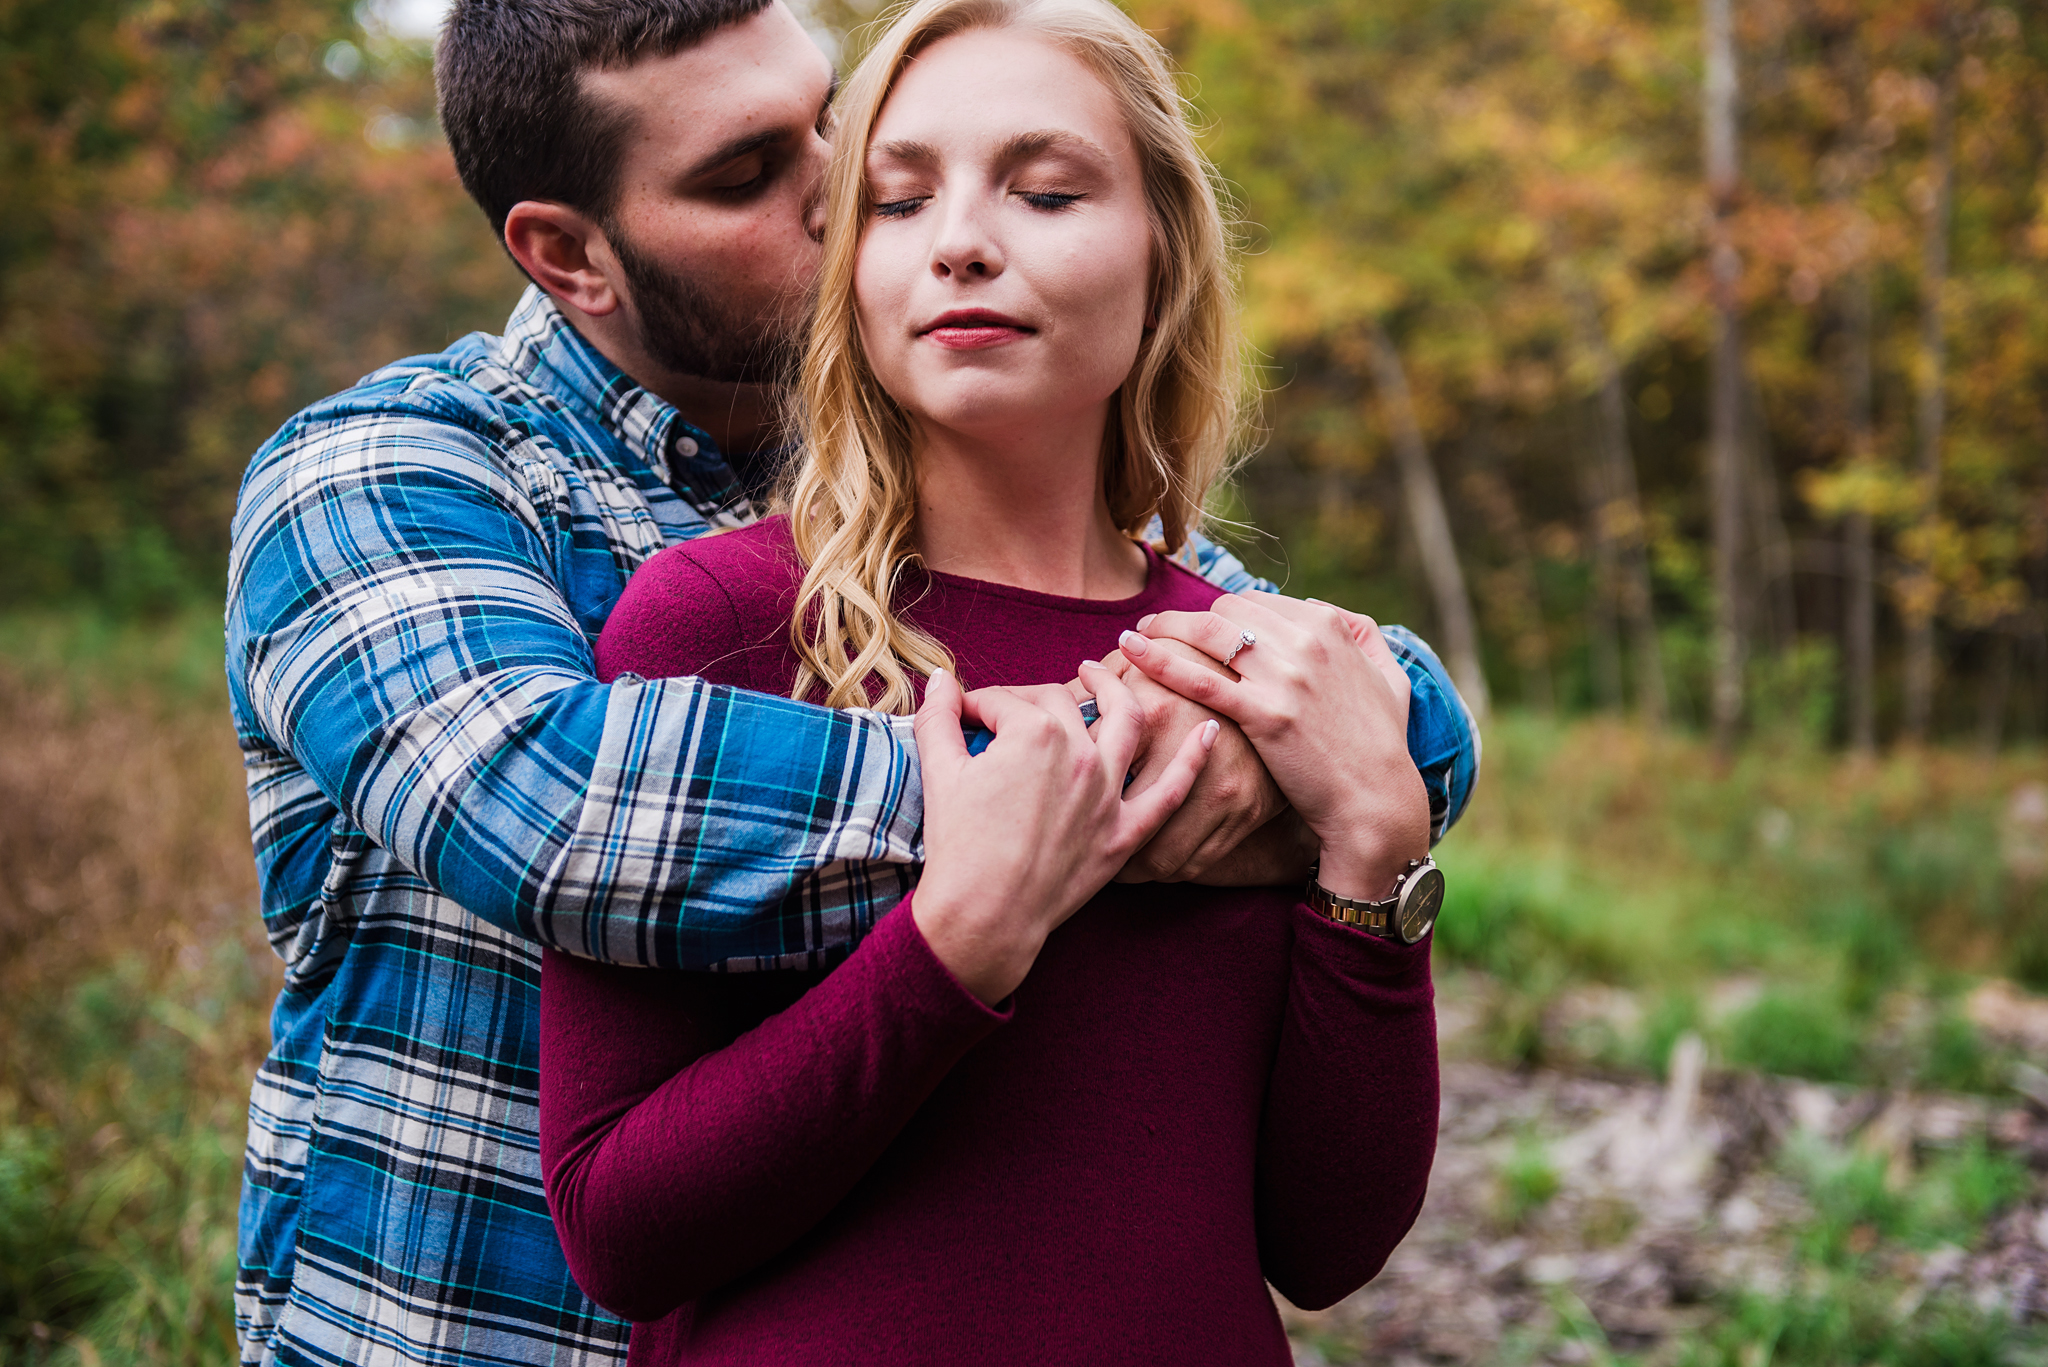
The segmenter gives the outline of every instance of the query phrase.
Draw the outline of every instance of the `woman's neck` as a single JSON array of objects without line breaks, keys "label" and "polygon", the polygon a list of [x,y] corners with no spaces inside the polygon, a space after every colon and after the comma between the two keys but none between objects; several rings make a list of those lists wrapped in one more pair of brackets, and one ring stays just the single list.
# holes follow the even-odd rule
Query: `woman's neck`
[{"label": "woman's neck", "polygon": [[1042,425],[1026,435],[982,437],[932,429],[921,434],[916,460],[919,480],[916,540],[927,569],[1066,597],[1111,600],[1142,593],[1148,567],[1143,551],[1114,525],[1103,491],[1101,448],[1105,409],[1093,423]]}]

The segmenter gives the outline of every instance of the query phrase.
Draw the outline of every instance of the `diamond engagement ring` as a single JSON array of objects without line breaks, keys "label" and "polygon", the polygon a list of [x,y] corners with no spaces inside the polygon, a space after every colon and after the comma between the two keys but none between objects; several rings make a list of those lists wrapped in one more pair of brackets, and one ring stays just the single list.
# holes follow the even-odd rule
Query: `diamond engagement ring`
[{"label": "diamond engagement ring", "polygon": [[1249,630],[1241,630],[1238,641],[1224,658],[1222,662],[1226,667],[1230,666],[1238,653],[1244,649],[1256,645],[1257,641],[1256,634]]}]

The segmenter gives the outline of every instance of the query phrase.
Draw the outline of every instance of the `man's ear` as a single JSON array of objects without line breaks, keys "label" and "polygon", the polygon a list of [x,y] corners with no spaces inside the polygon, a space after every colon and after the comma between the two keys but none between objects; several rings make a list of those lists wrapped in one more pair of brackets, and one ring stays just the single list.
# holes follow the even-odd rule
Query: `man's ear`
[{"label": "man's ear", "polygon": [[619,264],[602,229],[588,216],[564,205],[547,201],[522,201],[511,207],[504,225],[505,247],[528,275],[560,303],[591,317],[606,316],[619,308],[622,300]]}]

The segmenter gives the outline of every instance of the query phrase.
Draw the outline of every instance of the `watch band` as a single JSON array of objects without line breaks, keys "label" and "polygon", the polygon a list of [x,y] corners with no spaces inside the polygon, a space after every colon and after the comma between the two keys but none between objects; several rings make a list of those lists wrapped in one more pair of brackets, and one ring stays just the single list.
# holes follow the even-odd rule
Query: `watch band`
[{"label": "watch band", "polygon": [[[1305,899],[1312,910],[1329,919],[1358,928],[1368,934],[1400,943],[1412,943],[1398,918],[1405,896],[1421,871],[1437,869],[1432,858],[1412,860],[1398,877],[1393,892],[1382,900],[1362,900],[1338,896],[1325,888],[1315,879],[1320,867],[1312,869]],[[1427,909],[1428,919],[1414,935],[1419,940],[1434,923],[1434,904]],[[1441,875],[1434,880],[1440,899]]]},{"label": "watch band", "polygon": [[1399,902],[1399,886],[1389,898],[1376,901],[1366,901],[1338,896],[1330,892],[1311,875],[1305,898],[1311,909],[1326,918],[1359,928],[1369,934],[1382,938],[1397,938],[1392,922],[1393,913]]}]

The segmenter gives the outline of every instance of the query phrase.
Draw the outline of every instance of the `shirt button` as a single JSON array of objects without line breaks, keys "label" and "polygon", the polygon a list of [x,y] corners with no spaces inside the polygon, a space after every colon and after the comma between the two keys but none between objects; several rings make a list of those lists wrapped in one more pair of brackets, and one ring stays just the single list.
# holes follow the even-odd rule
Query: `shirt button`
[{"label": "shirt button", "polygon": [[674,443],[675,452],[680,456],[687,459],[697,456],[699,449],[699,445],[695,440],[687,436],[681,436]]}]

